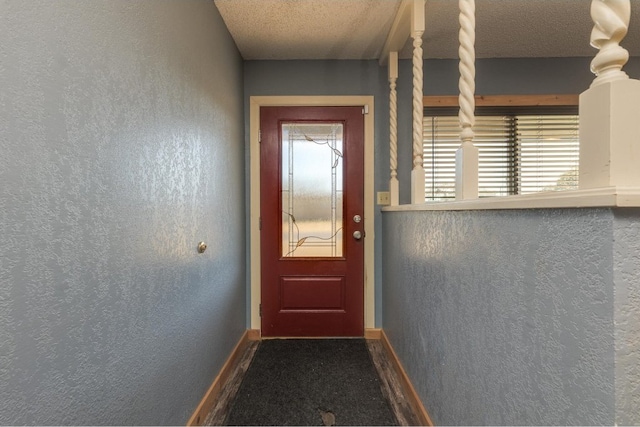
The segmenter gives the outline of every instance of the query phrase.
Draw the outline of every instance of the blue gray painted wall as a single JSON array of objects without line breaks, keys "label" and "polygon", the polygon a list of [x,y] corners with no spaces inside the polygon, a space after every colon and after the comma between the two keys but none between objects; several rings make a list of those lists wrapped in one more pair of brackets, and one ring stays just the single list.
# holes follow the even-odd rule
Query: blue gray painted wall
[{"label": "blue gray painted wall", "polygon": [[[212,1],[160,1],[97,0],[89,2],[4,0],[0,2],[0,292],[0,424],[73,425],[180,425],[187,421],[245,329],[245,257],[242,60]],[[197,255],[196,246],[200,240],[210,243],[206,254]]]},{"label": "blue gray painted wall", "polygon": [[640,425],[640,220],[640,209],[621,209],[614,212],[613,246],[614,262],[613,268],[614,278],[614,313],[616,364],[615,368],[616,378],[615,390],[616,394],[616,425]]},{"label": "blue gray painted wall", "polygon": [[640,210],[559,209],[545,210],[427,212],[389,212],[383,214],[384,266],[384,328],[428,411],[436,425],[552,425],[637,424],[640,420],[637,390],[640,313],[638,307],[638,294]]}]

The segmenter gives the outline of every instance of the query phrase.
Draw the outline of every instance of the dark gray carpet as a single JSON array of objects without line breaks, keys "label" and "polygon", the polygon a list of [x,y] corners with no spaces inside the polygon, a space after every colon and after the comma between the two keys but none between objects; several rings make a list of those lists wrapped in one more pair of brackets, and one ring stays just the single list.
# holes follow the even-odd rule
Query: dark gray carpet
[{"label": "dark gray carpet", "polygon": [[305,340],[266,340],[261,343],[245,376],[226,420],[226,425],[332,425],[398,425],[389,404],[382,395],[379,378],[372,362],[364,339],[333,339]]}]

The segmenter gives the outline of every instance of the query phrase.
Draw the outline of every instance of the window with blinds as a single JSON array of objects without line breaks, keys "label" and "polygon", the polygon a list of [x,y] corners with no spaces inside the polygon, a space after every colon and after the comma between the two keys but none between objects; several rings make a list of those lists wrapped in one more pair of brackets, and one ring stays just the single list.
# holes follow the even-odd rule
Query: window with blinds
[{"label": "window with blinds", "polygon": [[552,115],[550,116],[516,116],[518,160],[518,194],[524,194],[545,191],[550,191],[578,189],[579,144],[578,133],[578,115]]},{"label": "window with blinds", "polygon": [[[578,115],[488,115],[476,117],[474,145],[479,149],[479,197],[490,197],[546,191],[573,189],[577,187],[578,159]],[[455,200],[455,154],[460,145],[460,131],[458,116],[425,116],[423,121],[424,131],[423,158],[425,173],[425,198],[429,201]]]}]

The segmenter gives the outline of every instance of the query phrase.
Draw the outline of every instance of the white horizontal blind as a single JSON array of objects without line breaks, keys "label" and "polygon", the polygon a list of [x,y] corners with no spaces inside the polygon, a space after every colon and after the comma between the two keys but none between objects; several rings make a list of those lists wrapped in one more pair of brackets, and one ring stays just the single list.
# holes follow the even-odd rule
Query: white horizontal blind
[{"label": "white horizontal blind", "polygon": [[[493,115],[476,117],[474,145],[479,149],[479,197],[490,197],[543,191],[577,189],[579,152],[578,127],[578,115]],[[455,200],[455,154],[461,143],[459,120],[457,116],[425,116],[423,120],[424,139],[423,144],[423,166],[425,170],[425,200],[430,201]]]},{"label": "white horizontal blind", "polygon": [[579,142],[578,133],[578,124],[579,120],[577,115],[540,115],[536,116],[516,116],[517,128],[519,194],[524,194],[545,191],[552,191],[578,189]]},{"label": "white horizontal blind", "polygon": [[423,117],[423,167],[425,171],[425,186],[426,200],[441,201],[455,198],[455,154],[460,145],[460,127],[458,117]]},{"label": "white horizontal blind", "polygon": [[[479,149],[479,197],[489,197],[515,194],[515,152],[513,142],[515,135],[514,121],[512,117],[504,116],[481,116],[476,117],[474,145]],[[450,200],[455,199],[455,153],[461,144],[459,119],[455,116],[428,116],[423,119],[424,130],[423,159],[423,166],[425,170],[425,184],[426,200],[435,201]]]}]

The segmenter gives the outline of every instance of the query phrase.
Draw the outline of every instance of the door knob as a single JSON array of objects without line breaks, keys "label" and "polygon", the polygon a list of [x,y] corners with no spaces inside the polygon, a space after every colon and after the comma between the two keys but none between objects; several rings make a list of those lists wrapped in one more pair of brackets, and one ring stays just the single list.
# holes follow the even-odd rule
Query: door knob
[{"label": "door knob", "polygon": [[362,237],[362,232],[360,231],[354,231],[353,236],[356,240],[360,240]]}]

